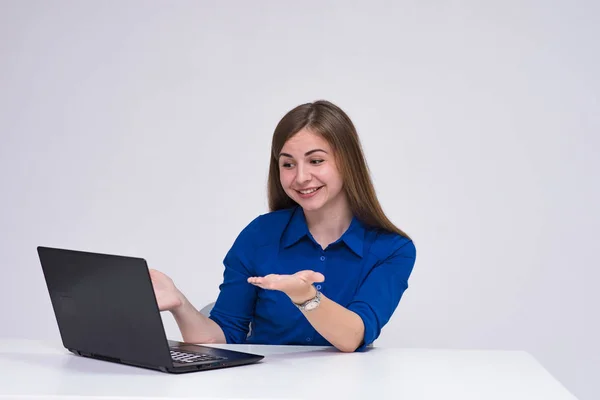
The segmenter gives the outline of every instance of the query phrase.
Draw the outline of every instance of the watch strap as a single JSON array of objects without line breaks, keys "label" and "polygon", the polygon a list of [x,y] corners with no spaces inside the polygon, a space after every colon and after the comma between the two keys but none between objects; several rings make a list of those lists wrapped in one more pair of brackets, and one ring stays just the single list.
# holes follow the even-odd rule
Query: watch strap
[{"label": "watch strap", "polygon": [[307,310],[307,306],[313,303],[316,303],[316,305],[320,304],[321,296],[321,292],[317,289],[315,287],[316,292],[315,296],[312,298],[301,304],[293,303],[299,310],[303,311]]}]

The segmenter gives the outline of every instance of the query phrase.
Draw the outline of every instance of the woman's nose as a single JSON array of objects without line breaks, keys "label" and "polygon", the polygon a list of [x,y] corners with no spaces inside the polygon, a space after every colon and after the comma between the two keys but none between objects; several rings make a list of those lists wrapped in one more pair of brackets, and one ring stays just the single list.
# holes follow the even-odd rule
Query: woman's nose
[{"label": "woman's nose", "polygon": [[299,184],[303,184],[306,182],[310,181],[311,177],[311,176],[309,172],[306,168],[302,166],[298,166],[297,171],[296,178],[296,182]]}]

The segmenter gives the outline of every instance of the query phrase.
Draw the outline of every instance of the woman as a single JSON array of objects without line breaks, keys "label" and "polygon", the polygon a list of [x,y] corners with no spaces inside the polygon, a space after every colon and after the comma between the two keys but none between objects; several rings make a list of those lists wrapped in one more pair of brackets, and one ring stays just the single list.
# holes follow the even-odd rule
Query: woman
[{"label": "woman", "polygon": [[185,341],[195,343],[240,343],[332,345],[344,352],[362,350],[376,339],[396,308],[405,289],[415,262],[416,250],[410,238],[387,219],[376,197],[355,127],[347,115],[338,107],[326,100],[297,106],[284,116],[277,126],[273,135],[268,187],[270,213],[259,216],[240,233],[224,260],[225,270],[219,296],[208,318],[197,311],[166,275],[152,269],[151,276],[160,310],[171,310]]}]

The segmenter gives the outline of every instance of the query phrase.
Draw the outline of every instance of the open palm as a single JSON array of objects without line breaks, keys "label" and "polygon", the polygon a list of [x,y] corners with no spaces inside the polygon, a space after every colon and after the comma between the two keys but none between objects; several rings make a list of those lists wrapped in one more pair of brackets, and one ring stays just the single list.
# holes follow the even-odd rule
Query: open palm
[{"label": "open palm", "polygon": [[291,275],[270,274],[263,277],[252,277],[248,278],[248,282],[263,289],[281,291],[288,295],[294,302],[300,302],[307,299],[314,290],[312,287],[313,283],[319,282],[323,282],[325,278],[323,274],[309,270],[303,270]]}]

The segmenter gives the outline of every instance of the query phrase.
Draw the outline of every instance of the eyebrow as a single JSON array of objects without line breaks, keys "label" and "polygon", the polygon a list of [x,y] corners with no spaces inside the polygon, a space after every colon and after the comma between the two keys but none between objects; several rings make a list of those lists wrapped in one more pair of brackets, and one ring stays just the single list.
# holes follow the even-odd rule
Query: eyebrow
[{"label": "eyebrow", "polygon": [[[323,152],[327,154],[328,154],[325,150],[319,149],[314,149],[309,151],[304,154],[305,157],[310,155],[316,152]],[[279,158],[283,157],[283,156],[291,158],[293,158],[293,156],[287,153],[280,153],[279,156]]]}]

